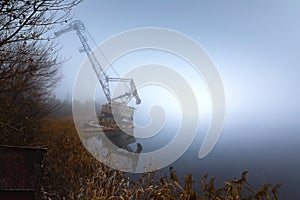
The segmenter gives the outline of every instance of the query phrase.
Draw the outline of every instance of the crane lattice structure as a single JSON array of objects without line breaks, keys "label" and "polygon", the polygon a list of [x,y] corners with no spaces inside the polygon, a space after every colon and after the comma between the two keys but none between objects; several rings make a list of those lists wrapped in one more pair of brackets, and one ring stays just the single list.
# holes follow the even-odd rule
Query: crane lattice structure
[{"label": "crane lattice structure", "polygon": [[[92,130],[87,129],[86,132],[89,132],[88,136],[93,136],[93,134],[98,137],[105,140],[108,139],[117,146],[130,152],[134,152],[129,145],[137,141],[133,134],[133,120],[134,108],[127,105],[132,98],[135,98],[137,104],[141,104],[141,99],[140,99],[133,79],[125,78],[112,78],[104,71],[96,57],[94,53],[91,49],[87,42],[87,39],[85,35],[85,28],[83,23],[79,20],[75,20],[67,26],[61,30],[54,33],[56,37],[58,37],[63,34],[71,31],[75,31],[80,40],[82,45],[79,49],[80,52],[85,52],[96,75],[108,103],[102,106],[101,114],[98,119],[103,129],[104,133],[106,137],[103,138],[102,131]],[[117,82],[130,83],[130,87],[127,86],[128,90],[125,93],[113,98],[111,97],[111,93],[109,88],[110,82]],[[137,164],[138,158],[138,154],[124,154],[126,158],[131,158],[133,166],[133,172]],[[137,149],[134,153],[138,153],[142,151],[142,146],[137,142]],[[112,108],[114,108],[116,112],[112,113]],[[122,128],[120,127],[120,123],[115,122],[121,122]],[[127,129],[126,134],[123,130]],[[88,122],[89,128],[90,126]]]},{"label": "crane lattice structure", "polygon": [[[141,103],[141,99],[140,99],[136,89],[135,83],[134,83],[133,79],[123,78],[110,78],[106,72],[103,69],[100,64],[95,55],[88,44],[84,32],[85,34],[85,28],[83,23],[79,20],[76,20],[72,22],[67,26],[59,31],[54,33],[56,37],[58,37],[63,34],[71,31],[75,31],[79,38],[82,44],[82,45],[79,49],[80,52],[85,52],[93,68],[101,86],[106,98],[108,103],[111,104],[113,101],[120,100],[125,104],[127,105],[131,98],[134,97],[136,101],[136,105]],[[130,82],[130,90],[125,93],[117,97],[113,98],[111,96],[109,85],[110,82]]]}]

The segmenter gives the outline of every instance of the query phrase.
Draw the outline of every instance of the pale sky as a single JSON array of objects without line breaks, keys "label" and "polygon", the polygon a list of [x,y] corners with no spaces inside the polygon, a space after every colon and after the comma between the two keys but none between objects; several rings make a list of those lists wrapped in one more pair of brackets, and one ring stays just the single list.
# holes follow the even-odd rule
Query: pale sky
[{"label": "pale sky", "polygon": [[[295,124],[299,124],[300,114],[300,91],[299,87],[300,63],[300,26],[299,22],[300,16],[300,2],[296,0],[268,0],[262,1],[258,0],[244,1],[235,0],[223,1],[202,1],[198,0],[184,1],[167,0],[161,1],[155,0],[151,1],[131,0],[126,1],[120,0],[99,1],[93,0],[86,0],[74,10],[74,18],[82,21],[97,43],[101,43],[106,39],[123,31],[135,28],[150,27],[159,27],[172,29],[183,33],[197,41],[207,52],[216,65],[224,84],[227,108],[227,113],[233,117],[235,113],[241,113],[244,117],[255,114],[270,120],[274,118],[282,120],[293,119]],[[77,49],[80,43],[75,33],[64,34],[58,41],[63,47],[61,53],[66,58],[72,57],[63,65],[63,73],[64,77],[56,91],[57,97],[64,98],[71,93],[77,71],[85,58],[85,54],[80,54]],[[94,48],[93,42],[89,39],[89,44]]]}]

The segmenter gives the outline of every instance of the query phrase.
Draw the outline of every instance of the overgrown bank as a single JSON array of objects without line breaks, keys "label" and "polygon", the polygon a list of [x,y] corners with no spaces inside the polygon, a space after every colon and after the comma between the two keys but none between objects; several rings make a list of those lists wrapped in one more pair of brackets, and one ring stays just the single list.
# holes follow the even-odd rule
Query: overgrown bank
[{"label": "overgrown bank", "polygon": [[[90,155],[83,147],[71,119],[65,118],[54,119],[54,118],[44,120],[41,132],[34,141],[33,146],[40,146],[47,147],[48,151],[43,178],[41,195],[43,199],[87,199],[85,200],[95,199],[191,199],[277,199],[279,185],[263,184],[261,188],[255,189],[247,181],[247,172],[242,173],[241,178],[227,181],[220,187],[216,187],[214,177],[210,178],[206,174],[202,177],[194,177],[190,174],[180,179],[172,169],[169,174],[164,174],[157,172],[142,174],[138,181],[133,182],[121,172],[106,167]],[[194,187],[198,185],[201,187]]]}]

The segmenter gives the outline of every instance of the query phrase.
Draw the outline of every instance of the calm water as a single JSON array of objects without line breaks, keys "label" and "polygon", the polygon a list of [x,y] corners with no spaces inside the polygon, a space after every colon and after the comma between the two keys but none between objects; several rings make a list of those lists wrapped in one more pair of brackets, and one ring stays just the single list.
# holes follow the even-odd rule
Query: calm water
[{"label": "calm water", "polygon": [[[279,193],[280,199],[295,199],[300,196],[300,190],[298,189],[300,182],[300,159],[299,155],[300,149],[300,123],[296,123],[298,119],[292,119],[287,122],[278,120],[274,118],[262,121],[258,119],[250,121],[244,120],[226,122],[220,139],[214,149],[208,156],[201,160],[197,157],[200,146],[204,136],[205,132],[200,130],[196,139],[192,145],[186,153],[172,165],[175,169],[180,177],[192,172],[194,177],[199,178],[207,172],[212,176],[216,177],[218,183],[234,178],[239,178],[241,173],[245,170],[249,170],[248,179],[250,184],[257,188],[262,184],[268,182],[273,184],[278,183],[282,183]],[[166,141],[162,140],[158,137],[151,142],[144,140],[139,141],[143,144],[145,151],[150,151],[164,145]],[[163,170],[168,172],[168,166]],[[129,175],[135,178],[136,175]]]}]

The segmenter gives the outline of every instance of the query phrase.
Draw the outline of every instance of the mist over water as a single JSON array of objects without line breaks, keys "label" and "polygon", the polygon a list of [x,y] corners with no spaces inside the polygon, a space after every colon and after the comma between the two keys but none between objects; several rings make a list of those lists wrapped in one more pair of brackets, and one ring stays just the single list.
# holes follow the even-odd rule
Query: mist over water
[{"label": "mist over water", "polygon": [[[227,116],[222,134],[218,142],[210,154],[203,159],[198,159],[198,153],[209,124],[209,118],[202,118],[197,136],[190,148],[175,163],[171,164],[175,169],[180,178],[192,172],[195,179],[199,179],[207,172],[212,176],[216,176],[217,184],[221,184],[225,181],[235,178],[239,178],[242,172],[246,170],[249,171],[248,178],[249,183],[257,189],[263,184],[268,182],[272,184],[283,183],[279,191],[279,195],[280,199],[292,199],[296,196],[300,196],[300,192],[297,187],[300,182],[300,178],[299,174],[300,164],[299,153],[300,149],[299,145],[300,139],[300,124],[296,116],[256,115],[250,115],[232,114]],[[173,136],[178,126],[176,124],[172,126],[166,126],[153,138],[137,140],[144,146],[144,152],[152,151],[160,148],[167,144]],[[168,173],[168,166],[162,170]],[[129,175],[135,177],[139,175]]]}]

